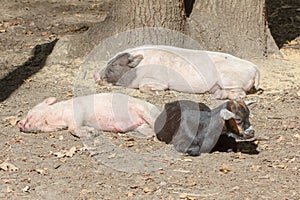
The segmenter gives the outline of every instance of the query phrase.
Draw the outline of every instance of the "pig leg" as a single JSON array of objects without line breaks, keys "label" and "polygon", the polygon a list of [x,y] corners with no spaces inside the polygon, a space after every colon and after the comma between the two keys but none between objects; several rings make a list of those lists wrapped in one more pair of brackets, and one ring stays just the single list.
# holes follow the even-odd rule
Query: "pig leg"
[{"label": "pig leg", "polygon": [[245,91],[243,89],[239,88],[240,89],[220,89],[216,90],[214,94],[213,95],[214,98],[217,99],[233,99],[244,98],[246,95]]},{"label": "pig leg", "polygon": [[83,127],[76,128],[72,128],[68,127],[70,128],[68,129],[71,134],[76,137],[81,138],[85,138],[90,137],[91,133],[96,130],[92,127],[89,127],[85,126]]},{"label": "pig leg", "polygon": [[146,93],[152,93],[158,95],[158,91],[163,91],[167,89],[168,89],[168,84],[163,82],[159,82],[150,78],[144,78],[139,85],[139,88],[141,92]]},{"label": "pig leg", "polygon": [[134,130],[138,132],[138,134],[134,134],[130,133],[128,134],[134,137],[147,138],[151,138],[155,136],[155,134],[153,130],[149,125],[145,124],[142,125],[137,127],[137,128]]}]

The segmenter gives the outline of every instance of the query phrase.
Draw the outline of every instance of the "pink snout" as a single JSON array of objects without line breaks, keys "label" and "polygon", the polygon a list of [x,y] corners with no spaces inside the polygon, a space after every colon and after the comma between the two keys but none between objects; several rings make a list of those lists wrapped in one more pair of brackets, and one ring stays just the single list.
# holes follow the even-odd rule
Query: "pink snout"
[{"label": "pink snout", "polygon": [[106,85],[107,83],[107,81],[102,79],[101,78],[99,73],[95,73],[94,76],[94,78],[95,82],[101,85]]},{"label": "pink snout", "polygon": [[19,121],[18,121],[17,125],[20,131],[25,132],[26,132],[25,123],[26,125],[26,119],[24,119]]},{"label": "pink snout", "polygon": [[95,73],[94,76],[94,78],[95,82],[99,83],[101,80],[99,73]]},{"label": "pink snout", "polygon": [[24,128],[24,123],[22,121],[24,120],[20,120],[17,124],[18,128],[22,131]]}]

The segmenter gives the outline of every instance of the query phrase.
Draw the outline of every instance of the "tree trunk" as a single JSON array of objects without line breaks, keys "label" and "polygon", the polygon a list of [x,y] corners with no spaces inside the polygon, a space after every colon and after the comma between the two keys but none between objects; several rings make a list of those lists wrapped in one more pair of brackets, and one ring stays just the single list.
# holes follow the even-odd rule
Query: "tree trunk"
[{"label": "tree trunk", "polygon": [[[66,37],[59,41],[58,42],[47,62],[49,64],[53,64],[59,61],[65,64],[72,62],[74,58],[86,56],[92,49],[102,41],[116,34],[126,31],[128,32],[121,37],[114,42],[124,47],[136,46],[146,44],[155,44],[176,45],[174,42],[178,43],[183,41],[175,38],[178,37],[178,32],[184,32],[185,24],[185,19],[184,0],[179,0],[175,1],[163,0],[158,1],[154,0],[118,0],[110,2],[111,10],[105,20],[92,26],[85,34],[73,37]],[[147,27],[155,27],[164,28],[164,30],[158,29],[147,29]],[[172,31],[167,31],[166,29],[174,30]],[[113,48],[117,50],[118,46]]]},{"label": "tree trunk", "polygon": [[241,57],[265,56],[271,53],[278,52],[278,49],[273,39],[267,26],[266,15],[266,5],[265,0],[197,0],[194,5],[192,12],[188,20],[187,27],[189,35],[196,40],[201,43],[204,49],[229,53]]},{"label": "tree trunk", "polygon": [[[107,0],[111,9],[105,20],[90,27],[88,31],[81,35],[65,37],[58,41],[52,53],[47,60],[47,64],[53,64],[57,63],[66,64],[74,63],[74,58],[80,58],[81,60],[97,45],[109,38],[114,40],[114,46],[104,45],[103,49],[118,51],[130,47],[146,44],[160,44],[191,48],[204,49],[208,50],[226,52],[244,58],[259,56],[265,56],[271,53],[279,53],[278,49],[273,39],[267,26],[266,15],[266,5],[265,0],[195,0],[176,0],[172,1],[168,0],[117,0],[113,1]],[[192,37],[195,41],[188,38],[180,33],[184,33]],[[156,29],[146,28],[147,27],[157,27]]]}]

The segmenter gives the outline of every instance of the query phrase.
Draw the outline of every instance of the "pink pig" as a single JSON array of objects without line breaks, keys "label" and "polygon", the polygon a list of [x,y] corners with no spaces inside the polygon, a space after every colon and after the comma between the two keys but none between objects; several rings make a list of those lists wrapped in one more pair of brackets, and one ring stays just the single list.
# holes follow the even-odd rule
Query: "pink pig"
[{"label": "pink pig", "polygon": [[84,126],[91,127],[98,130],[117,132],[125,132],[135,130],[146,136],[153,136],[154,134],[153,128],[155,119],[160,113],[159,109],[154,104],[119,93],[103,93],[86,96],[83,96],[56,103],[56,98],[52,97],[46,99],[29,111],[26,117],[17,123],[21,132],[49,132],[63,129],[67,129],[77,136],[80,136],[79,129]]}]

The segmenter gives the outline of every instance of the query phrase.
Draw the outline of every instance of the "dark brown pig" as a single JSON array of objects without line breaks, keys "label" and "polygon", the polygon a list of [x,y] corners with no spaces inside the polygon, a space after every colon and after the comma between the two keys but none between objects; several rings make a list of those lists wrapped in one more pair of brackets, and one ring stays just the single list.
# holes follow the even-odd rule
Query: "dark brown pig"
[{"label": "dark brown pig", "polygon": [[226,134],[231,137],[242,139],[248,139],[254,137],[254,130],[249,121],[249,110],[244,101],[230,100],[214,109],[210,109],[204,104],[186,100],[181,100],[165,104],[164,111],[156,118],[154,129],[157,137],[160,141],[164,141],[168,144],[173,144],[176,150],[183,153],[188,153],[189,155],[196,156],[202,153],[210,152],[216,144],[221,134]]},{"label": "dark brown pig", "polygon": [[122,94],[116,93],[103,93],[86,96],[77,97],[69,100],[56,103],[56,98],[52,97],[46,99],[41,103],[32,108],[24,119],[18,122],[19,129],[23,132],[47,132],[56,131],[62,129],[69,129],[73,134],[78,135],[78,129],[84,126],[91,127],[98,130],[118,132],[125,132],[135,130],[146,136],[153,136],[154,134],[153,128],[154,122],[159,113],[158,108],[152,104],[145,101]]},{"label": "dark brown pig", "polygon": [[119,53],[107,62],[106,67],[95,73],[95,81],[101,84],[110,84],[134,88],[138,88],[144,92],[150,92],[157,93],[157,91],[169,89],[189,93],[202,93],[209,92],[213,94],[215,98],[220,99],[226,99],[224,98],[234,99],[245,96],[246,92],[250,91],[255,86],[257,89],[259,80],[259,72],[256,66],[252,63],[225,53],[197,50],[186,49],[169,46],[149,45],[125,50]]}]

